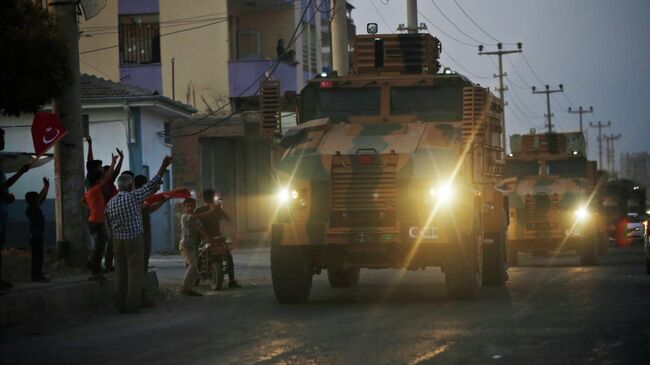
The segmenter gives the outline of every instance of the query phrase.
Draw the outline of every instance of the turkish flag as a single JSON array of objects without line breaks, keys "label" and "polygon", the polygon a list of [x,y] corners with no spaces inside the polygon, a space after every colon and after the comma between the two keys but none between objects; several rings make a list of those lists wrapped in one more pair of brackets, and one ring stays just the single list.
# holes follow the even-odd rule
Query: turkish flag
[{"label": "turkish flag", "polygon": [[178,190],[170,191],[157,194],[149,196],[144,203],[145,205],[149,205],[165,199],[180,198],[185,199],[191,197],[191,193],[185,189],[180,189]]},{"label": "turkish flag", "polygon": [[36,112],[33,121],[31,129],[35,153],[38,156],[42,155],[66,135],[68,131],[64,127],[56,114],[47,112]]}]

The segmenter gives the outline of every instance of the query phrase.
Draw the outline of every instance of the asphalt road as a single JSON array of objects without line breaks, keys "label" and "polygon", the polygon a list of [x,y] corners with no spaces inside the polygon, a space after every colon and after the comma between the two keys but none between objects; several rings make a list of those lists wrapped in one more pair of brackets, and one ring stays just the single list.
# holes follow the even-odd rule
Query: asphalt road
[{"label": "asphalt road", "polygon": [[[437,363],[442,364],[645,364],[650,363],[650,276],[645,275],[643,253],[638,249],[614,249],[593,268],[579,268],[577,256],[547,257],[520,257],[521,266],[510,270],[510,280],[505,287],[484,289],[481,299],[474,301],[454,301],[446,299],[443,277],[439,270],[408,272],[397,270],[363,271],[359,287],[351,289],[330,289],[325,274],[316,278],[309,304],[287,306],[276,303],[272,292],[268,262],[268,249],[242,251],[236,257],[242,289],[211,293],[201,298],[181,297],[169,288],[159,307],[134,315],[117,315],[111,307],[45,322],[0,330],[0,364],[223,364],[276,363],[385,364]],[[183,270],[177,257],[159,257],[154,261],[163,286],[177,285]]]}]

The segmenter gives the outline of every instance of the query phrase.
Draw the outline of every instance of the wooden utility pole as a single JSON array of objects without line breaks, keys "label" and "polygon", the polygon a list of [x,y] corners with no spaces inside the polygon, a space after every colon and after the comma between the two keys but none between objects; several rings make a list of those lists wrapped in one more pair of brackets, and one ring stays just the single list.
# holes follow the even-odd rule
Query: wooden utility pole
[{"label": "wooden utility pole", "polygon": [[550,90],[549,85],[545,85],[545,90],[540,91],[536,91],[536,87],[532,85],[532,94],[546,94],[547,108],[547,125],[548,133],[552,133],[552,115],[550,105],[550,94],[559,92],[563,92],[563,85],[559,83],[559,89]]},{"label": "wooden utility pole", "polygon": [[582,106],[579,106],[578,110],[574,110],[573,111],[571,107],[568,108],[568,113],[573,114],[579,114],[579,129],[582,134],[583,131],[583,114],[593,113],[593,107],[591,106],[590,105],[589,110],[584,109],[584,111]]},{"label": "wooden utility pole", "polygon": [[58,249],[66,256],[67,263],[74,266],[83,266],[87,260],[87,245],[86,226],[79,203],[84,191],[84,173],[80,78],[79,53],[79,35],[77,13],[78,0],[49,0],[48,5],[62,34],[66,38],[68,46],[68,65],[72,79],[66,90],[53,102],[53,112],[58,114],[68,133],[54,148],[56,197],[55,201],[56,221],[56,236]]},{"label": "wooden utility pole", "polygon": [[[498,51],[483,51],[484,47],[483,45],[479,45],[479,55],[498,55],[498,61],[499,73],[494,75],[495,79],[497,76],[499,79],[499,85],[498,89],[501,100],[505,109],[506,104],[504,97],[504,93],[507,89],[507,86],[504,87],[503,78],[507,76],[507,73],[503,72],[502,56],[507,54],[520,53],[522,52],[522,43],[518,41],[517,45],[518,49],[516,50],[502,50],[502,42],[497,44]],[[506,139],[505,116],[505,110],[501,112],[502,138],[502,143],[504,155],[506,154]]]},{"label": "wooden utility pole", "polygon": [[596,125],[591,122],[589,123],[591,128],[597,128],[598,130],[598,135],[597,139],[598,143],[598,152],[599,156],[598,167],[599,169],[603,169],[602,158],[602,128],[611,126],[611,122],[609,120],[606,125],[599,121]]}]

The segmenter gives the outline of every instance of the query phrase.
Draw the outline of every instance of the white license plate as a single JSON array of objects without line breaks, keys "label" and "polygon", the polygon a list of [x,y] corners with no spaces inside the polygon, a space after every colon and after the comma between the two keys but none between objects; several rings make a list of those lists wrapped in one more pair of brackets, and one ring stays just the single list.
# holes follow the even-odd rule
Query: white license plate
[{"label": "white license plate", "polygon": [[579,228],[575,228],[571,229],[567,229],[565,230],[565,234],[568,236],[580,236],[581,232]]},{"label": "white license plate", "polygon": [[425,227],[421,228],[417,227],[410,227],[409,232],[409,236],[412,238],[435,239],[438,239],[439,233],[438,227],[432,226],[434,227]]}]

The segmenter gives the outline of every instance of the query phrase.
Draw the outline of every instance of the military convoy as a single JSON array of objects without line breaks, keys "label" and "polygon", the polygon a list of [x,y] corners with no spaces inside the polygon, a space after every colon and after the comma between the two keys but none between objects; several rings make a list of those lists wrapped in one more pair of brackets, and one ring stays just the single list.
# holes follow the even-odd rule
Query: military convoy
[{"label": "military convoy", "polygon": [[276,222],[272,226],[271,267],[273,288],[278,301],[284,303],[304,302],[309,298],[313,275],[326,270],[331,287],[351,287],[358,283],[361,269],[402,268],[413,270],[439,265],[445,275],[448,296],[455,298],[475,298],[483,285],[502,285],[507,278],[505,256],[508,216],[507,199],[498,187],[503,166],[502,125],[503,102],[485,88],[456,73],[438,72],[440,43],[430,34],[357,35],[354,42],[355,55],[351,74],[340,77],[334,75],[311,80],[301,92],[298,111],[298,126],[288,131],[280,143],[286,150],[276,166],[278,209]]},{"label": "military convoy", "polygon": [[607,236],[605,228],[605,217],[602,211],[600,191],[603,183],[596,171],[596,163],[587,160],[584,137],[579,131],[569,133],[556,133],[516,135],[511,136],[511,154],[507,157],[502,186],[509,194],[508,261],[510,265],[517,265],[519,252],[541,253],[551,251],[578,251],[582,265],[595,265],[599,253],[603,254],[607,247]]}]

